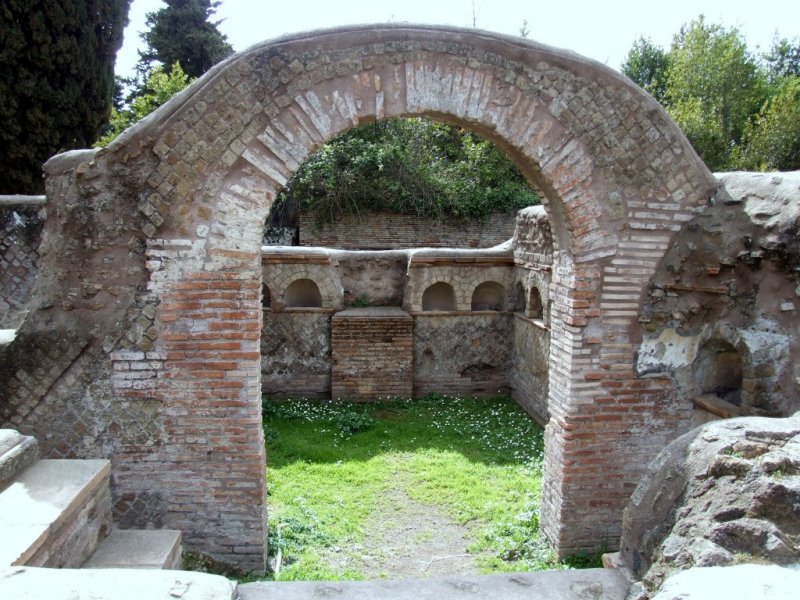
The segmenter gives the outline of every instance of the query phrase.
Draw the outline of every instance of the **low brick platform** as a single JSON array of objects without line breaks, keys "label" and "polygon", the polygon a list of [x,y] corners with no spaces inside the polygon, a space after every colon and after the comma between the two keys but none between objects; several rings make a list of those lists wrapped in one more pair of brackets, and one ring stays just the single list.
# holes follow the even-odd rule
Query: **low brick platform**
[{"label": "low brick platform", "polygon": [[411,397],[413,390],[413,316],[398,307],[369,307],[349,309],[338,313],[332,318],[332,398],[337,399],[370,400],[381,397]]}]

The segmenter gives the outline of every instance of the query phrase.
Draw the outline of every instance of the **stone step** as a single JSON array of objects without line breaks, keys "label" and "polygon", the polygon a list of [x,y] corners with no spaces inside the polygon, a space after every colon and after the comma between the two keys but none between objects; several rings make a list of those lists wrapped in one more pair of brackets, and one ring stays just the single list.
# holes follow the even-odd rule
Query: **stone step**
[{"label": "stone step", "polygon": [[236,596],[236,583],[221,576],[203,573],[180,571],[101,569],[46,569],[26,567],[0,568],[0,598],[6,600],[234,600]]},{"label": "stone step", "polygon": [[15,476],[33,464],[38,458],[38,446],[35,438],[23,435],[13,429],[0,429],[0,491],[9,486]]},{"label": "stone step", "polygon": [[41,460],[17,476],[15,480],[0,496],[0,567],[19,565],[58,567],[79,567],[93,553],[99,542],[110,530],[111,516],[111,503],[109,487],[110,462],[106,460]]},{"label": "stone step", "polygon": [[585,569],[464,577],[346,582],[258,582],[239,585],[239,600],[305,600],[334,597],[338,600],[438,600],[565,600],[625,600],[630,584],[621,571],[610,569]]},{"label": "stone step", "polygon": [[114,529],[107,538],[102,541],[92,556],[85,564],[84,568],[128,568],[151,569],[180,569],[182,565],[181,532],[176,530],[118,530]]}]

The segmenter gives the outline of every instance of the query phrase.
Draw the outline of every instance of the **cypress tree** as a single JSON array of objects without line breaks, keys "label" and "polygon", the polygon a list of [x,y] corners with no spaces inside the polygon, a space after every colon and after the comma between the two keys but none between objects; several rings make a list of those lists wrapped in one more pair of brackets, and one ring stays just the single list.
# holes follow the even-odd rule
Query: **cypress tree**
[{"label": "cypress tree", "polygon": [[207,0],[165,0],[167,7],[148,14],[146,23],[150,29],[141,35],[147,46],[146,50],[140,53],[142,64],[147,65],[157,62],[168,67],[178,62],[185,73],[191,78],[199,77],[215,64],[234,52],[225,35],[218,30],[219,21],[209,21],[221,2]]},{"label": "cypress tree", "polygon": [[90,147],[108,120],[114,87],[114,60],[120,46],[131,0],[4,0],[0,5],[0,138],[0,193],[37,193],[43,190],[41,166],[52,154],[69,149]]}]

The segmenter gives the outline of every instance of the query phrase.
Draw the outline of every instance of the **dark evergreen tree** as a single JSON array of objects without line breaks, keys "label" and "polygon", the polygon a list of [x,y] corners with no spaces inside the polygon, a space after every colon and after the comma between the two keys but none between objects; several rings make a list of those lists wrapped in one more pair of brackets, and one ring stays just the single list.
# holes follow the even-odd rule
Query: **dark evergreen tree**
[{"label": "dark evergreen tree", "polygon": [[215,64],[234,52],[226,37],[218,29],[219,21],[210,22],[210,18],[221,3],[208,0],[166,0],[167,7],[148,14],[146,22],[150,30],[140,35],[147,46],[146,50],[140,53],[142,64],[149,66],[156,62],[168,67],[178,62],[185,73],[191,78],[199,77]]},{"label": "dark evergreen tree", "polygon": [[90,147],[109,118],[114,87],[114,61],[120,46],[131,0],[4,0],[0,5],[0,145],[0,193],[37,193],[43,190],[41,166],[49,157],[62,150]]}]

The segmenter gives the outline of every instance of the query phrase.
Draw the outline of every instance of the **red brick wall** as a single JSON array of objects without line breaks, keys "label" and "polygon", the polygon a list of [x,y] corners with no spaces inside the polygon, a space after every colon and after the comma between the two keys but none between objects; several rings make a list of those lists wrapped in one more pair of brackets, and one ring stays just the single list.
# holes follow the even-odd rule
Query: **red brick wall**
[{"label": "red brick wall", "polygon": [[401,309],[393,307],[371,307],[343,311],[332,317],[332,398],[339,399],[369,400],[379,397],[411,397],[412,387],[413,317]]},{"label": "red brick wall", "polygon": [[428,218],[390,213],[370,213],[358,215],[346,215],[334,223],[317,226],[314,213],[300,213],[300,245],[331,247],[346,249],[393,249],[411,247],[451,247],[488,248],[505,242],[514,235],[515,214],[494,214],[484,221],[449,221],[443,222]]}]

